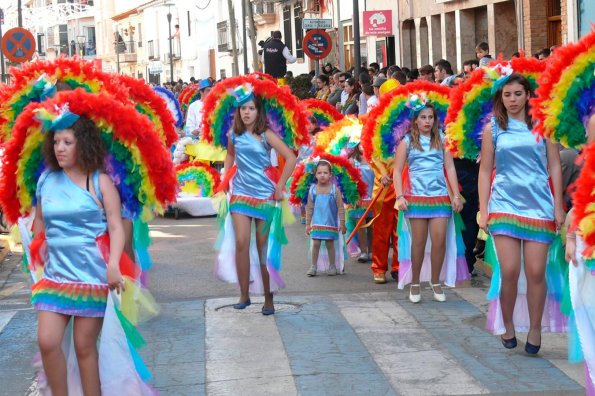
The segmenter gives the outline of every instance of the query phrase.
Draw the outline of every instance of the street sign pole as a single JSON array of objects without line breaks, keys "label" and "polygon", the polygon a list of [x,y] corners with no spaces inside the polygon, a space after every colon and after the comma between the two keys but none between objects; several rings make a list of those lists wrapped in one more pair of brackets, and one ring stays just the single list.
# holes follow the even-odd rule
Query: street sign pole
[{"label": "street sign pole", "polygon": [[360,52],[361,50],[360,36],[359,13],[359,0],[353,0],[353,23],[354,45],[354,77],[357,81],[360,73],[361,63],[361,56]]},{"label": "street sign pole", "polygon": [[[0,81],[3,83],[5,82],[5,66],[4,55],[3,51],[0,51],[0,55],[1,73]],[[2,38],[2,26],[4,23],[4,13],[3,9],[0,9],[0,42]]]}]

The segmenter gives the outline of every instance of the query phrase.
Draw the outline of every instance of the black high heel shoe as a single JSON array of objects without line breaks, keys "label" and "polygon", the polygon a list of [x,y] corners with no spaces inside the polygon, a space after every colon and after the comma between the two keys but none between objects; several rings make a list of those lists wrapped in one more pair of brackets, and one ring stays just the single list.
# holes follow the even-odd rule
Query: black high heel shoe
[{"label": "black high heel shoe", "polygon": [[531,344],[528,340],[528,336],[527,335],[527,340],[525,344],[525,352],[530,355],[535,355],[539,352],[541,345],[542,344],[538,345]]},{"label": "black high heel shoe", "polygon": [[508,349],[513,349],[517,347],[517,341],[516,336],[514,336],[510,339],[506,339],[501,336],[501,341],[503,346]]}]

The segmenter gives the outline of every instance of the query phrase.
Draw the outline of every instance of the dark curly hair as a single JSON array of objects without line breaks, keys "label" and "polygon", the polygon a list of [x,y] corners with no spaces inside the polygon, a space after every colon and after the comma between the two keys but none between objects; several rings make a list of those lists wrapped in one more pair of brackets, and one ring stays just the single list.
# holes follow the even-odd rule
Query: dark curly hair
[{"label": "dark curly hair", "polygon": [[[91,173],[97,170],[103,170],[104,166],[105,147],[101,137],[101,133],[98,127],[88,118],[81,116],[69,129],[73,130],[76,140],[77,164],[84,173]],[[47,131],[42,150],[46,164],[50,169],[55,170],[60,169],[54,150],[54,139],[55,131]]]}]

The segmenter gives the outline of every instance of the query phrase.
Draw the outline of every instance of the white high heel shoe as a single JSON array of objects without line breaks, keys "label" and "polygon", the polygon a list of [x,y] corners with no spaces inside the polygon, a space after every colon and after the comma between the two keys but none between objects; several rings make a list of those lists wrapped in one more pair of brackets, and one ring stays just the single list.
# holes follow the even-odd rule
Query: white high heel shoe
[{"label": "white high heel shoe", "polygon": [[[421,300],[421,291],[420,284],[412,284],[410,285],[410,289],[409,300],[413,303],[419,303]],[[419,288],[419,294],[412,294],[411,290],[414,286],[415,287]]]},{"label": "white high heel shoe", "polygon": [[434,289],[434,287],[441,287],[441,285],[440,283],[436,284],[431,284],[430,282],[430,284],[433,294],[434,299],[439,302],[443,302],[446,301],[446,297],[443,291],[440,293],[436,293]]}]

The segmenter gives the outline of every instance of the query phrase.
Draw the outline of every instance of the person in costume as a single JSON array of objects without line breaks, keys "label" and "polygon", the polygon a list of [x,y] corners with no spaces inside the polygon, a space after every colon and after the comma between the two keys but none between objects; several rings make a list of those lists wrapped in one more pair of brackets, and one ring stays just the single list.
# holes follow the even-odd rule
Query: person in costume
[{"label": "person in costume", "polygon": [[[444,138],[439,129],[439,119],[434,106],[421,96],[415,95],[409,99],[408,104],[411,108],[413,117],[410,131],[401,142],[396,150],[393,180],[395,191],[397,195],[396,206],[409,221],[411,233],[411,251],[412,273],[409,300],[414,303],[420,302],[421,298],[420,280],[425,253],[428,232],[431,240],[431,269],[430,284],[435,301],[444,302],[446,298],[440,283],[440,277],[446,254],[447,226],[453,211],[457,213],[462,210],[462,199],[459,193],[457,177],[452,158],[449,152],[444,150]],[[402,172],[407,161],[408,165],[409,190],[403,188]]]},{"label": "person in costume", "polygon": [[[366,196],[362,198],[356,207],[348,211],[348,215],[357,222],[362,216],[364,211],[370,204],[372,199],[375,175],[371,167],[363,157],[359,142],[357,140],[349,143],[348,148],[349,152],[348,157],[356,168],[361,172],[362,180],[365,182],[367,191]],[[360,227],[357,233],[357,236],[361,253],[357,261],[364,263],[372,260],[372,246],[373,236],[372,227]],[[373,213],[371,212],[367,215],[371,220]]]},{"label": "person in costume", "polygon": [[[564,219],[562,181],[558,148],[548,140],[537,141],[532,133],[533,121],[529,114],[528,100],[532,94],[531,84],[522,74],[512,73],[501,77],[494,84],[494,116],[483,131],[479,180],[480,214],[479,227],[490,234],[493,239],[501,276],[499,299],[490,306],[488,327],[501,336],[502,345],[509,349],[517,347],[516,331],[528,330],[525,351],[530,354],[537,354],[541,345],[542,319],[546,302],[547,285],[545,280],[546,262],[548,258],[548,249]],[[527,283],[528,327],[520,323],[523,314],[515,311],[518,291],[517,285],[521,271],[522,260]],[[490,184],[494,166],[496,176]],[[553,196],[548,180],[551,176]],[[501,325],[489,322],[501,320]],[[513,313],[517,322],[513,322]]]},{"label": "person in costume", "polygon": [[191,103],[188,107],[186,119],[186,123],[184,127],[187,136],[195,138],[198,138],[200,133],[200,125],[202,118],[204,98],[210,91],[212,87],[211,82],[207,79],[202,79],[199,84],[198,89],[200,93],[200,98]]},{"label": "person in costume", "polygon": [[[274,314],[273,295],[270,290],[269,275],[266,265],[266,247],[275,201],[281,201],[284,197],[284,187],[296,164],[296,157],[288,146],[273,132],[268,128],[266,115],[262,99],[253,93],[251,84],[245,84],[235,88],[236,106],[232,129],[228,139],[227,153],[224,165],[226,172],[230,171],[235,161],[237,170],[233,178],[229,208],[232,218],[235,237],[235,253],[237,274],[240,287],[240,298],[238,303],[234,305],[234,309],[243,309],[251,304],[249,293],[250,273],[250,244],[252,220],[254,220],[256,231],[256,241],[264,289],[265,302],[262,311],[263,316]],[[285,159],[285,165],[281,176],[271,164],[270,155],[271,148]]]},{"label": "person in costume", "polygon": [[[109,290],[122,291],[124,283],[118,264],[124,248],[124,233],[120,211],[121,207],[119,194],[109,177],[102,172],[104,155],[104,148],[98,128],[89,119],[70,113],[66,109],[47,132],[43,147],[44,158],[49,169],[42,174],[37,185],[37,203],[34,226],[35,235],[46,234],[48,258],[45,264],[42,278],[32,286],[32,304],[38,311],[38,342],[48,383],[54,395],[66,395],[68,391],[66,359],[61,347],[68,322],[74,317],[73,334],[82,388],[85,395],[101,395],[99,372],[97,341],[102,325]],[[110,254],[107,266],[97,246],[96,238],[110,231]]]},{"label": "person in costume", "polygon": [[323,240],[329,257],[329,267],[327,271],[327,275],[332,276],[337,275],[337,269],[335,261],[335,243],[338,243],[339,236],[338,232],[345,234],[346,230],[345,221],[345,212],[342,197],[336,186],[332,181],[331,163],[321,158],[315,168],[315,173],[316,183],[311,185],[308,196],[308,201],[306,209],[306,235],[310,236],[312,245],[312,262],[311,266],[307,272],[307,276],[316,276],[317,272],[317,266],[321,245]]},{"label": "person in costume", "polygon": [[[309,145],[302,145],[298,152],[297,162],[301,162],[305,160],[312,155],[315,144],[316,141],[314,137],[321,129],[315,116],[310,113],[307,117],[307,125],[308,133],[311,137]],[[301,221],[302,224],[306,224],[306,209],[305,205],[300,205]]]}]

